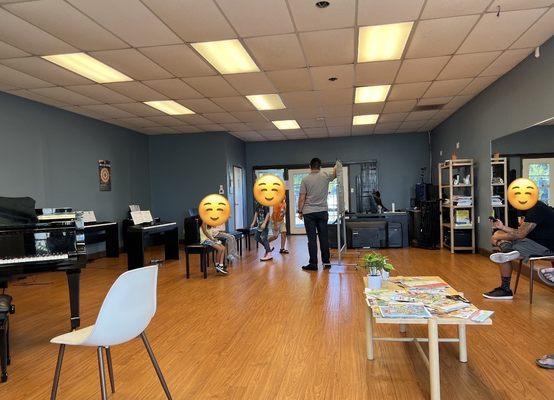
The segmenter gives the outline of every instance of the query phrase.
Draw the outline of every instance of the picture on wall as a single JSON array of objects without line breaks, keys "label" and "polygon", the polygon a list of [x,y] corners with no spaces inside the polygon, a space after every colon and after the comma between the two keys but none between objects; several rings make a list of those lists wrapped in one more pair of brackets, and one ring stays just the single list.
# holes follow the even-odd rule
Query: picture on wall
[{"label": "picture on wall", "polygon": [[99,185],[100,191],[111,191],[111,162],[108,160],[98,160]]}]

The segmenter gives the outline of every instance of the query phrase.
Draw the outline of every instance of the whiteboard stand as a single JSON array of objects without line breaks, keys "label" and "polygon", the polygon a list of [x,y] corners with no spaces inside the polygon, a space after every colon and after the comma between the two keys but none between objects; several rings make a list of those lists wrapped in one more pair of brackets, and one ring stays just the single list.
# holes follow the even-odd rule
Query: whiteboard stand
[{"label": "whiteboard stand", "polygon": [[[346,223],[345,212],[339,212],[337,218],[336,225],[337,223],[337,242],[338,264],[340,266],[353,266],[357,271],[358,267],[357,263],[344,264],[342,261],[342,253],[347,250],[346,233]],[[344,239],[344,243],[341,243],[341,232]]]}]

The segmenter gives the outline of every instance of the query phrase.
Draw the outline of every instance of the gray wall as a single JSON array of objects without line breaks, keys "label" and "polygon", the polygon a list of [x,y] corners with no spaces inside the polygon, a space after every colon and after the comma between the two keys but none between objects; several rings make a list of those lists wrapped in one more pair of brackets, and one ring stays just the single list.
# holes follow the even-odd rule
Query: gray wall
[{"label": "gray wall", "polygon": [[[433,130],[432,137],[433,172],[436,178],[436,163],[450,157],[451,152],[456,152],[459,157],[475,159],[477,164],[476,175],[477,188],[476,195],[477,214],[482,219],[479,228],[479,247],[490,249],[489,238],[491,232],[486,219],[490,212],[490,141],[524,129],[552,117],[554,113],[554,38],[550,40],[541,46],[541,58],[535,59],[532,55],[494,83],[443,123]],[[456,142],[460,142],[460,148],[456,150]],[[442,149],[443,155],[438,154]]]},{"label": "gray wall", "polygon": [[539,125],[496,139],[492,141],[492,152],[498,152],[503,155],[541,154],[554,153],[554,125]]},{"label": "gray wall", "polygon": [[[126,216],[129,203],[137,203],[148,209],[150,205],[148,138],[139,133],[46,105],[0,92],[0,196],[29,196],[35,198],[38,207],[70,206],[76,209],[95,211],[98,219],[121,221]],[[98,159],[110,159],[112,166],[112,192],[99,192]]]},{"label": "gray wall", "polygon": [[[246,142],[247,176],[247,188],[252,187],[252,167],[257,166],[280,165],[300,165],[308,167],[309,161],[314,157],[318,157],[325,163],[334,163],[338,158],[345,163],[373,160],[377,159],[379,186],[385,205],[395,202],[397,208],[408,208],[410,199],[413,195],[413,186],[419,181],[420,167],[429,167],[429,156],[428,135],[424,133],[408,133],[404,134],[376,135],[340,138],[261,142]],[[248,209],[252,210],[252,196],[248,196]]]}]

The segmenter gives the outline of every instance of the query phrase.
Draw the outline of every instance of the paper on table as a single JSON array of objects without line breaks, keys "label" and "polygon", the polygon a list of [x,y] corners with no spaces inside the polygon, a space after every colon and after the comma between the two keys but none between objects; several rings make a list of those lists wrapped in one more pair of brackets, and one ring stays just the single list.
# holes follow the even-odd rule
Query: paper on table
[{"label": "paper on table", "polygon": [[83,218],[83,222],[88,223],[97,221],[94,211],[83,211],[83,215],[82,213]]}]

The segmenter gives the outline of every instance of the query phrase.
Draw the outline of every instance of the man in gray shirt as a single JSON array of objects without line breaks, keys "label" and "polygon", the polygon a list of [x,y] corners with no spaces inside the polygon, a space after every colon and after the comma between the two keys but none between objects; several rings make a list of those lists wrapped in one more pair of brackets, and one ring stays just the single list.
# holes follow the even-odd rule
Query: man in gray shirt
[{"label": "man in gray shirt", "polygon": [[327,226],[328,222],[328,205],[327,200],[329,187],[329,183],[336,178],[336,167],[332,173],[321,172],[321,159],[315,158],[310,161],[310,174],[303,178],[301,184],[298,205],[299,218],[304,220],[306,231],[308,238],[309,264],[302,267],[301,269],[318,271],[317,238],[319,236],[320,249],[323,266],[325,268],[330,268],[330,257]]}]

